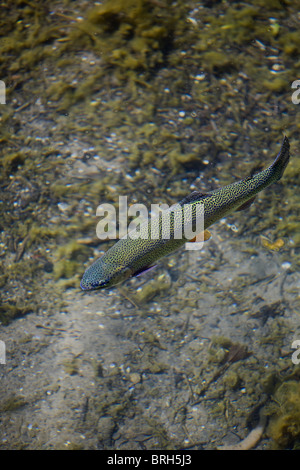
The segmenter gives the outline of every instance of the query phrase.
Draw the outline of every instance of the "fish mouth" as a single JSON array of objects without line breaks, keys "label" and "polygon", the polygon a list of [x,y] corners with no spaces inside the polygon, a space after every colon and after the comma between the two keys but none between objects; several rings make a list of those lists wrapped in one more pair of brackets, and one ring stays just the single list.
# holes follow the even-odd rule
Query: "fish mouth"
[{"label": "fish mouth", "polygon": [[85,291],[101,289],[101,288],[105,288],[107,286],[108,282],[104,280],[97,282],[88,282],[83,279],[82,279],[80,283],[80,285],[81,289]]}]

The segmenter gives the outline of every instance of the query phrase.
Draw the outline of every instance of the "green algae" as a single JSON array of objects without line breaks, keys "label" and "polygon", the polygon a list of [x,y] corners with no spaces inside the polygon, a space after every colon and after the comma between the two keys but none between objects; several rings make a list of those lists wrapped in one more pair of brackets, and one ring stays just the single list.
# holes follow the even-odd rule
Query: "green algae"
[{"label": "green algae", "polygon": [[[11,127],[15,120],[24,118],[12,109],[2,116],[1,124],[8,123],[4,143],[8,150],[0,180],[4,195],[11,191],[16,177],[34,178],[41,190],[39,200],[9,214],[9,208],[16,199],[6,196],[5,228],[10,230],[11,238],[7,254],[14,256],[16,247],[30,233],[23,257],[19,262],[5,261],[0,283],[10,295],[5,305],[15,306],[9,301],[18,293],[17,309],[11,309],[12,316],[4,317],[5,323],[39,308],[45,308],[38,291],[57,301],[68,285],[78,289],[80,275],[93,252],[92,248],[85,250],[73,244],[77,238],[94,233],[95,219],[78,214],[79,201],[85,199],[92,209],[103,200],[114,200],[116,192],[146,199],[145,188],[150,188],[151,196],[161,201],[168,199],[174,202],[189,192],[188,185],[205,168],[205,177],[201,183],[205,189],[243,177],[246,165],[250,173],[253,164],[267,160],[282,132],[289,132],[293,154],[277,193],[272,190],[261,196],[249,223],[243,221],[242,229],[257,235],[271,227],[274,236],[285,236],[299,246],[299,161],[296,155],[299,110],[292,106],[286,92],[292,78],[300,75],[296,59],[299,31],[291,31],[281,2],[275,1],[255,1],[252,6],[219,4],[222,13],[216,15],[214,9],[203,8],[197,19],[199,28],[192,29],[184,17],[172,28],[172,40],[163,51],[165,30],[155,30],[156,17],[147,24],[148,38],[140,33],[137,16],[131,25],[127,16],[121,19],[118,12],[107,27],[102,19],[92,25],[97,34],[87,31],[92,21],[91,13],[82,12],[85,31],[80,30],[80,23],[54,19],[61,27],[52,31],[43,12],[42,2],[25,5],[8,21],[3,22],[1,31],[9,35],[6,45],[0,40],[2,76],[8,72],[25,77],[15,78],[7,96],[13,96],[19,87],[33,99],[41,96],[44,104],[50,101],[47,111],[49,119],[58,122],[62,111],[70,116],[55,130],[55,138],[66,142],[78,136],[109,161],[119,150],[107,152],[103,138],[113,131],[129,150],[120,165],[125,167],[121,178],[105,174],[100,168],[96,181],[77,182],[67,185],[65,175],[74,162],[65,152],[62,159],[51,146],[37,147],[33,138]],[[224,418],[230,427],[235,426],[256,403],[262,389],[269,393],[274,389],[275,373],[284,370],[285,364],[278,363],[267,378],[261,361],[251,358],[233,365],[205,392],[215,416]],[[132,399],[125,398],[127,387],[123,387],[121,375],[117,366],[104,378],[111,390],[103,392],[103,372],[98,366],[94,372],[99,385],[98,396],[95,401],[99,416],[113,414],[115,422],[119,423],[139,411]],[[208,380],[221,368],[232,343],[227,337],[213,342],[205,365],[204,347],[199,344],[194,346],[194,353],[186,372],[195,395],[203,390],[202,380]],[[286,410],[282,404],[273,413],[272,437],[280,447],[298,447],[296,406]],[[155,337],[149,334],[143,344],[145,359],[141,367],[146,373],[161,374],[168,370],[153,350],[158,347]],[[278,348],[284,346],[284,336],[289,332],[284,324],[275,319],[270,326],[269,339],[260,341],[264,347],[278,342]],[[199,310],[197,300],[176,297],[176,284],[172,278],[169,289],[172,306],[180,314],[190,302],[190,315]],[[269,46],[279,51],[278,58],[286,64],[287,74],[271,75],[269,66],[260,67],[264,56],[274,53]],[[149,424],[148,434],[157,436],[159,448],[172,448],[172,442],[160,421],[154,418]],[[53,85],[47,78],[40,88],[30,89],[30,77],[34,78],[34,88],[39,74],[38,66],[51,64],[58,79]],[[161,291],[155,280],[149,286],[143,285],[140,302],[151,302]],[[77,54],[79,50],[84,54],[91,52],[96,63],[93,71],[82,72]],[[242,305],[248,280],[242,279],[235,287],[235,299]],[[70,217],[61,222],[56,205],[63,200],[70,206]],[[166,337],[181,341],[185,332],[170,331],[170,324],[161,326]],[[236,404],[229,406],[226,397],[230,392],[241,393],[242,386],[247,391]],[[46,273],[38,257],[44,257],[54,265],[53,273]],[[201,291],[216,294],[216,289],[203,280]],[[130,183],[124,179],[126,168],[141,171],[139,176],[132,171]],[[161,386],[156,386],[149,393],[154,399],[161,397]],[[21,397],[5,405],[14,411],[22,401]],[[32,292],[32,298],[22,298],[21,285]],[[178,112],[183,107],[188,117],[179,123]],[[109,93],[116,88],[122,91],[122,96],[117,99]],[[267,17],[276,17],[278,26],[275,31]],[[93,13],[107,11],[111,6],[93,8]],[[295,266],[300,263],[296,249],[292,258]],[[223,293],[218,293],[217,302],[227,303]],[[266,50],[260,53],[256,40],[265,44]],[[65,372],[79,371],[71,362]],[[151,166],[162,172],[163,177],[151,173]],[[190,105],[183,100],[186,93],[193,97]],[[193,79],[204,70],[203,82]],[[96,105],[90,105],[90,98],[100,98]],[[251,159],[245,162],[249,142]],[[257,253],[257,248],[249,247],[249,255]],[[184,137],[188,126],[191,131],[190,138]],[[202,162],[207,159],[211,162],[206,168]],[[186,266],[180,266],[180,273],[186,272]],[[216,130],[211,127],[211,120],[217,125]],[[201,337],[201,327],[194,333]],[[24,27],[35,19],[34,26]],[[179,37],[180,28],[187,33]],[[41,43],[50,46],[41,50]],[[74,76],[81,79],[73,84]],[[108,95],[101,94],[102,86]],[[169,126],[167,120],[177,123]],[[108,188],[115,185],[114,193]],[[112,2],[112,7],[122,3]],[[169,94],[162,90],[169,87]],[[260,152],[266,148],[269,154]]]},{"label": "green algae", "polygon": [[10,153],[6,155],[5,156],[1,162],[1,165],[6,175],[13,173],[17,171],[19,167],[23,165],[27,155],[22,152],[16,152],[14,153]]},{"label": "green algae", "polygon": [[27,403],[24,397],[20,395],[14,394],[12,396],[4,400],[0,403],[0,411],[3,412],[12,412],[21,408],[27,404]]},{"label": "green algae", "polygon": [[[182,14],[182,8],[178,8],[173,16],[169,15],[167,9],[168,3],[159,5],[145,0],[134,1],[132,0],[114,0],[105,3],[89,12],[87,19],[87,24],[82,23],[81,28],[87,27],[89,31],[98,33],[95,44],[112,64],[125,69],[145,69],[152,68],[164,62],[164,56],[172,46],[176,24]],[[109,44],[104,44],[103,39],[107,38],[108,35],[110,39]],[[91,25],[95,25],[96,31],[91,30]]]},{"label": "green algae", "polygon": [[279,77],[277,77],[274,79],[272,79],[271,76],[268,80],[264,80],[263,82],[263,86],[267,89],[273,92],[281,92],[285,90],[287,86],[287,80]]},{"label": "green algae", "polygon": [[138,304],[138,305],[142,305],[148,302],[158,295],[164,292],[164,291],[168,291],[171,285],[170,278],[167,274],[162,274],[147,282],[141,287],[137,289],[133,297],[134,302]]},{"label": "green algae", "polygon": [[203,60],[204,68],[211,72],[226,72],[236,68],[234,58],[229,54],[216,51],[205,51],[202,56]]},{"label": "green algae", "polygon": [[300,443],[300,385],[299,381],[293,380],[287,380],[278,387],[273,395],[274,404],[273,407],[273,415],[271,418],[268,429],[268,433],[273,440],[276,446],[280,448],[290,448],[299,449]]},{"label": "green algae", "polygon": [[[101,5],[89,10],[83,21],[73,23],[70,31],[62,47],[63,50],[70,50],[74,47],[92,50],[105,61],[106,67],[111,66],[116,67],[116,76],[122,80],[127,77],[131,80],[142,82],[137,76],[136,72],[150,72],[163,65],[169,52],[174,46],[175,37],[187,28],[187,24],[182,20],[188,11],[183,2],[179,2],[174,14],[170,15],[168,8],[172,2],[157,3],[147,0],[141,0],[137,2],[132,0],[115,0],[105,2]],[[99,78],[106,72],[99,70]],[[90,84],[94,84],[94,78],[90,77]]]},{"label": "green algae", "polygon": [[0,322],[5,325],[9,324],[12,321],[17,318],[23,317],[25,315],[35,310],[35,306],[27,303],[23,303],[23,305],[20,300],[18,303],[1,302],[0,305]]},{"label": "green algae", "polygon": [[70,278],[80,271],[84,262],[92,253],[92,249],[87,246],[78,243],[73,240],[65,245],[59,247],[54,255],[56,260],[54,267],[54,278],[57,280],[61,278]]}]

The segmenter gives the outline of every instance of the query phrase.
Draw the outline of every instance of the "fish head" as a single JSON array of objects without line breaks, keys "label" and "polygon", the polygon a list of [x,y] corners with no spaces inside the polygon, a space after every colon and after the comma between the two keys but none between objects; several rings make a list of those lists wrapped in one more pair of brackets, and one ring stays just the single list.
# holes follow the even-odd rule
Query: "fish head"
[{"label": "fish head", "polygon": [[80,286],[82,290],[93,290],[106,288],[111,287],[124,281],[129,278],[132,274],[131,270],[127,267],[125,268],[121,265],[106,262],[100,258],[92,264],[85,272],[83,276],[81,281]]}]

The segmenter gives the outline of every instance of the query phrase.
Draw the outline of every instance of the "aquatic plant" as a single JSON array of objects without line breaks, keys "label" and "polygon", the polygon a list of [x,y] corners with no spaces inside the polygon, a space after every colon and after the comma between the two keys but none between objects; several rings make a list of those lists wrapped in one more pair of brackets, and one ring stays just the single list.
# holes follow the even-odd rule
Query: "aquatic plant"
[{"label": "aquatic plant", "polygon": [[277,388],[273,396],[274,403],[273,408],[273,415],[271,418],[268,431],[270,436],[278,447],[283,448],[287,448],[300,449],[300,384],[298,380],[286,380]]}]

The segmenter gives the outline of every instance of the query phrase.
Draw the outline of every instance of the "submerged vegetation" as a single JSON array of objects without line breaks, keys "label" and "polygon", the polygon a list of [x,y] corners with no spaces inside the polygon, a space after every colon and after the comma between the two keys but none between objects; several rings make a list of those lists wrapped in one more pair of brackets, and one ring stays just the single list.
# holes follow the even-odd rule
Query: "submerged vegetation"
[{"label": "submerged vegetation", "polygon": [[271,415],[268,431],[277,448],[288,448],[297,450],[300,446],[300,389],[299,375],[282,382],[276,389],[273,395],[273,400],[269,406],[269,412]]}]

